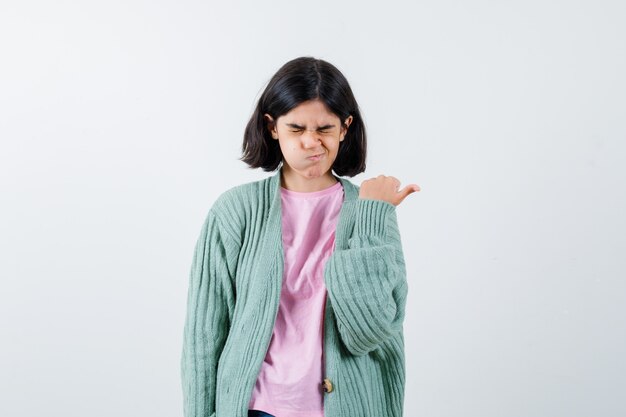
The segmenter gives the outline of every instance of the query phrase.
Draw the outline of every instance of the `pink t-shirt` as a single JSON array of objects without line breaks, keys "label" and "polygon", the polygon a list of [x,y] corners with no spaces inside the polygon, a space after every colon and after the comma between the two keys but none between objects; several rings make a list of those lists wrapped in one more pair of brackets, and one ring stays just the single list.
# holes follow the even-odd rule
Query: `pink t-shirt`
[{"label": "pink t-shirt", "polygon": [[312,192],[296,192],[281,187],[282,221],[284,256],[284,270],[280,301],[275,325],[268,349],[249,402],[249,409],[261,410],[278,417],[324,417],[322,384],[324,367],[323,356],[323,328],[326,291],[323,275],[323,269],[326,261],[334,249],[336,224],[344,197],[343,186],[338,182],[323,190]]}]

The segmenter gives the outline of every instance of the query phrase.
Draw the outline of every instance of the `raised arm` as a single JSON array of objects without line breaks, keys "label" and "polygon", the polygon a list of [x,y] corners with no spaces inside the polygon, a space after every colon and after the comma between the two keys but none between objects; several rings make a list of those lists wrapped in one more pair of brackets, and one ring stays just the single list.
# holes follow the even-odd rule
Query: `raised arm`
[{"label": "raised arm", "polygon": [[325,282],[335,315],[340,336],[347,349],[354,355],[364,355],[375,349],[391,337],[401,332],[404,317],[406,298],[408,290],[405,265],[395,207],[387,201],[368,199],[357,199],[356,222],[353,236],[348,240],[348,248],[338,249],[330,256],[324,268]]}]

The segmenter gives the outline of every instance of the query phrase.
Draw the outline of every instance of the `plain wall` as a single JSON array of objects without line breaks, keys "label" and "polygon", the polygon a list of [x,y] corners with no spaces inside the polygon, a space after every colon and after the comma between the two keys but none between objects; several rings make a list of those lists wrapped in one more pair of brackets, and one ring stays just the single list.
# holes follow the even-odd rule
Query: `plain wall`
[{"label": "plain wall", "polygon": [[397,207],[409,282],[405,335],[407,362],[405,417],[614,417],[626,415],[626,308],[626,167],[626,4],[621,1],[292,2],[112,1],[1,1],[0,5],[0,416],[181,416],[180,358],[189,271],[194,246],[206,213],[217,196],[230,187],[271,175],[238,162],[244,128],[258,97],[274,72],[287,61],[303,54],[329,60],[347,76],[360,105],[369,133],[368,171],[352,179],[356,184],[382,173],[422,187]]}]

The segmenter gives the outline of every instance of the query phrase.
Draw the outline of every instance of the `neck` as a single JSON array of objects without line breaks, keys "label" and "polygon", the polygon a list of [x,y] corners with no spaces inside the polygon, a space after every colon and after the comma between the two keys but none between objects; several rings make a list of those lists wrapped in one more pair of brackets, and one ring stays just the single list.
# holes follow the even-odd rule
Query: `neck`
[{"label": "neck", "polygon": [[330,170],[325,174],[323,176],[314,178],[306,178],[290,170],[287,166],[283,165],[280,173],[281,187],[282,187],[288,190],[299,192],[314,192],[323,190],[337,183],[338,179],[334,176]]}]

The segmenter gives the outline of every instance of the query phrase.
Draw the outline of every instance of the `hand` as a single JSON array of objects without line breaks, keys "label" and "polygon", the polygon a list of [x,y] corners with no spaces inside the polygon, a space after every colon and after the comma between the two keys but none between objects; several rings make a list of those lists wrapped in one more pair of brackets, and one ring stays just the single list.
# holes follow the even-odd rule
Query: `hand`
[{"label": "hand", "polygon": [[368,179],[362,182],[359,193],[359,198],[368,199],[374,199],[386,201],[396,206],[400,204],[405,198],[405,197],[414,192],[420,191],[420,187],[416,184],[409,184],[399,191],[400,181],[396,178],[392,176],[384,176],[382,174],[374,178]]}]

